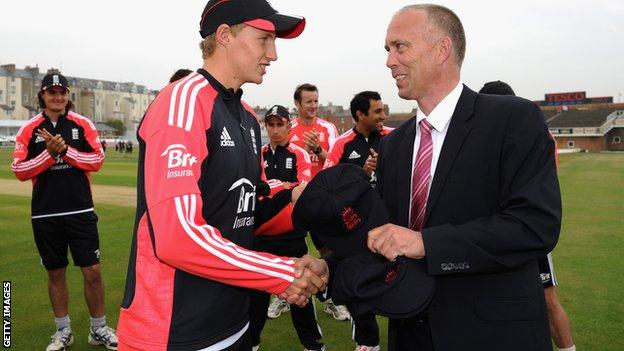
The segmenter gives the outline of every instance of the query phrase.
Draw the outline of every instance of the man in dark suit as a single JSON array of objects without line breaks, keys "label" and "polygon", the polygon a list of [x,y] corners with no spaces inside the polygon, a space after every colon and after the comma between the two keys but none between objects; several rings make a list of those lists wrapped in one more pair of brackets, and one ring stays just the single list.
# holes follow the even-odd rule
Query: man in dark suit
[{"label": "man in dark suit", "polygon": [[425,312],[414,317],[389,322],[389,350],[551,350],[543,290],[537,276],[537,260],[553,249],[558,238],[561,216],[561,200],[555,168],[554,147],[540,109],[529,101],[511,96],[494,96],[478,94],[460,83],[460,70],[465,50],[465,36],[461,22],[451,10],[437,5],[414,5],[403,8],[395,14],[388,28],[386,38],[387,62],[402,98],[418,101],[417,115],[382,140],[379,153],[377,186],[389,211],[390,223],[369,232],[368,247],[393,261],[398,255],[425,261],[429,273],[437,279],[432,303]]}]

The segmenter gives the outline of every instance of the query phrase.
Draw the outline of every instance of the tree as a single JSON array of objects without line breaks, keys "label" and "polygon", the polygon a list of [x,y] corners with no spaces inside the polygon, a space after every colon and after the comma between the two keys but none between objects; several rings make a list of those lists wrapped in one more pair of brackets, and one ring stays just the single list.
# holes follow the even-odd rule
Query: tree
[{"label": "tree", "polygon": [[119,134],[120,135],[124,135],[126,131],[126,127],[123,122],[124,121],[118,120],[110,120],[104,123],[112,128],[116,129]]}]

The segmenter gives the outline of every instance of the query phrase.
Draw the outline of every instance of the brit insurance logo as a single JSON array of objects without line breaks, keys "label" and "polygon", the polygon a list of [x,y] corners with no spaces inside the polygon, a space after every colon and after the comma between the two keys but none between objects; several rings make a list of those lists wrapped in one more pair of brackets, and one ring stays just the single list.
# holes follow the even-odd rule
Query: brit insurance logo
[{"label": "brit insurance logo", "polygon": [[[237,207],[237,213],[233,225],[233,229],[254,225],[254,217],[253,213],[255,209],[256,197],[256,186],[246,178],[241,178],[232,184],[228,191],[235,191],[239,188],[239,197]],[[249,214],[249,216],[241,215],[242,214]]]},{"label": "brit insurance logo", "polygon": [[179,144],[170,144],[163,152],[160,156],[163,157],[167,157],[167,178],[170,179],[182,177],[191,177],[194,175],[191,167],[197,162],[197,157],[187,152],[186,146]]}]

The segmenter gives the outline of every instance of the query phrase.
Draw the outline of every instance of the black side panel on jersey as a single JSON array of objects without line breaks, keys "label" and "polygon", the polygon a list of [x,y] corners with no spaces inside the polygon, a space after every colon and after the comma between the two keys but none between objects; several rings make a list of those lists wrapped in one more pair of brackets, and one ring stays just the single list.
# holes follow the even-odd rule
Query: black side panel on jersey
[{"label": "black side panel on jersey", "polygon": [[[197,350],[209,346],[234,334],[242,329],[248,321],[248,314],[249,302],[247,289],[221,283],[190,274],[181,270],[176,270],[174,278],[173,310],[169,337],[169,345],[172,350]],[[197,340],[197,335],[206,335],[206,330],[210,330],[212,335],[211,339]],[[237,321],[232,320],[234,317],[243,318]]]},{"label": "black side panel on jersey", "polygon": [[137,133],[137,137],[139,144],[139,156],[137,174],[137,201],[135,221],[132,242],[129,259],[124,296],[121,305],[122,308],[129,308],[134,298],[136,285],[136,266],[137,244],[137,232],[141,218],[144,216],[147,208],[144,190],[144,169],[145,147],[145,143]]}]

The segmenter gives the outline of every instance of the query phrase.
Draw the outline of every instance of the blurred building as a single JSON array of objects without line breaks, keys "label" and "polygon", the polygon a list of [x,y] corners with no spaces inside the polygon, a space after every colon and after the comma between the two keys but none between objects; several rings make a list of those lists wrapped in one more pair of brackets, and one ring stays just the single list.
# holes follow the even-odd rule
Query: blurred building
[{"label": "blurred building", "polygon": [[[545,94],[545,99],[540,101],[534,101],[542,110],[550,132],[556,141],[559,152],[580,152],[624,151],[624,103],[613,103],[613,97],[587,97],[585,92],[571,92],[569,93],[557,93]],[[393,127],[397,127],[416,114],[415,108],[411,113],[397,114],[391,116],[386,124]]]},{"label": "blurred building", "polygon": [[[122,121],[126,127],[128,135],[134,135],[141,119],[147,108],[158,92],[150,90],[144,86],[130,82],[114,82],[95,79],[81,78],[65,75],[69,81],[70,89],[70,99],[73,103],[75,112],[91,119],[95,122],[107,122],[113,120]],[[27,66],[23,69],[17,69],[14,64],[0,65],[0,120],[28,120],[41,110],[38,105],[37,94],[40,88],[40,83],[46,72],[60,72],[53,69],[41,73],[38,67]]]}]

